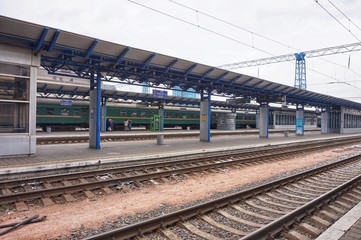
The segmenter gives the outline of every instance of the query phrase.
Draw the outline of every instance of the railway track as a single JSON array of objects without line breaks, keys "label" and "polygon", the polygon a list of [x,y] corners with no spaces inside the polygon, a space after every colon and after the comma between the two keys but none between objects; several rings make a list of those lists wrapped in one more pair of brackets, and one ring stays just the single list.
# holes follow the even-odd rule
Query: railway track
[{"label": "railway track", "polygon": [[224,171],[225,168],[240,168],[262,162],[274,161],[324,149],[334,148],[361,142],[359,137],[353,137],[355,138],[345,139],[315,141],[299,144],[282,145],[279,147],[270,147],[262,150],[254,149],[248,152],[245,150],[222,152],[216,152],[203,155],[191,155],[181,159],[174,159],[170,158],[158,159],[158,162],[128,166],[115,167],[77,172],[28,177],[21,176],[17,179],[0,180],[1,193],[0,200],[2,206],[7,205],[3,208],[11,208],[15,207],[19,211],[28,209],[28,205],[34,204],[48,206],[56,203],[69,202],[75,201],[80,198],[95,198],[96,194],[103,195],[121,191],[124,192],[150,185],[182,179],[193,174],[202,174],[208,172],[213,172]]},{"label": "railway track", "polygon": [[130,238],[145,239],[239,239],[245,240],[255,239],[259,240],[266,239],[313,239],[351,208],[361,200],[361,154],[337,162],[298,174],[224,197],[153,218],[86,238],[87,239],[126,239]]},{"label": "railway track", "polygon": [[[158,134],[164,134],[164,138],[169,139],[174,139],[194,137],[199,137],[199,132],[187,132],[167,133],[160,132],[156,133],[149,133],[141,135],[137,134],[120,134],[114,135],[116,134],[102,135],[101,138],[101,142],[126,141],[154,140],[156,140]],[[90,140],[88,135],[76,135],[74,136],[37,136],[37,144],[41,145],[56,144],[84,143],[86,143]],[[258,134],[258,131],[230,131],[228,132],[212,132],[211,135],[213,137],[217,136],[232,135],[254,135]],[[286,130],[275,130],[270,133],[284,133]],[[304,130],[310,132],[321,132],[317,129],[315,130]]]}]

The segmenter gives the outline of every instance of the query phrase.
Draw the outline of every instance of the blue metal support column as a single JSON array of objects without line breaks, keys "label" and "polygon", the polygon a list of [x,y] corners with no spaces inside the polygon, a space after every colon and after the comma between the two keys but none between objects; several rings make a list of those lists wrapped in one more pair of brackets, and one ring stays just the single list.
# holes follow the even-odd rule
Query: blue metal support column
[{"label": "blue metal support column", "polygon": [[306,66],[305,57],[305,53],[301,52],[302,53],[296,53],[295,56],[296,60],[295,73],[295,79],[294,86],[295,88],[299,88],[305,90],[306,90],[307,86],[306,81]]},{"label": "blue metal support column", "polygon": [[211,136],[210,132],[211,122],[211,93],[210,89],[209,89],[206,94],[203,90],[201,90],[200,95],[201,95],[200,114],[200,141],[206,142],[210,142],[210,138]]},{"label": "blue metal support column", "polygon": [[304,116],[304,107],[302,106],[297,106],[296,113],[296,127],[295,132],[296,136],[304,136],[304,121],[305,123]]},{"label": "blue metal support column", "polygon": [[262,103],[261,105],[260,103],[259,116],[259,137],[262,138],[268,138],[269,130],[269,107],[268,103]]},{"label": "blue metal support column", "polygon": [[100,135],[101,117],[101,75],[98,69],[97,73],[96,90],[96,149],[100,149],[101,148],[100,143]]}]

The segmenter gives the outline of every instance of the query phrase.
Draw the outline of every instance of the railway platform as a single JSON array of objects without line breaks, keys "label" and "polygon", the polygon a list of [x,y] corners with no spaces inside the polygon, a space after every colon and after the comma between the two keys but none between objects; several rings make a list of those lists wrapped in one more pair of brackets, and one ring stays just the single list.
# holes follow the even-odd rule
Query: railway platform
[{"label": "railway platform", "polygon": [[[248,148],[269,145],[283,144],[293,142],[300,142],[320,139],[344,137],[351,136],[352,134],[343,135],[337,134],[320,134],[320,132],[306,132],[303,138],[290,133],[287,138],[284,133],[279,133],[275,132],[270,134],[269,138],[259,138],[258,134],[250,135],[220,135],[212,137],[211,142],[200,142],[199,138],[193,137],[170,139],[165,139],[163,145],[157,145],[157,140],[119,141],[102,142],[100,150],[90,149],[88,143],[57,144],[45,145],[37,145],[37,152],[35,155],[25,156],[4,157],[0,158],[0,174],[7,173],[12,173],[32,170],[53,169],[78,166],[83,166],[108,162],[120,162],[151,158],[165,156],[173,156],[222,150],[225,149],[231,149]],[[142,137],[145,133],[141,131],[139,132],[124,132],[121,134],[141,135]],[[53,133],[57,136],[63,135],[68,137],[70,133]],[[172,134],[181,134],[185,131],[171,131]],[[84,131],[83,135],[89,134]]]},{"label": "railway platform", "polygon": [[[161,134],[171,137],[176,136],[186,136],[199,137],[200,131],[198,130],[189,130],[171,129],[167,129],[161,132],[151,132],[142,128],[136,128],[131,131],[125,131],[103,132],[101,133],[101,137],[114,136],[132,137],[133,136],[145,136],[143,137],[155,136]],[[49,133],[41,131],[37,131],[37,140],[44,141],[48,139],[54,139],[56,138],[60,140],[71,137],[76,138],[87,140],[89,137],[89,132],[86,130],[79,130],[81,131],[65,132],[53,132]],[[211,136],[226,135],[259,135],[259,129],[237,129],[233,131],[217,130],[211,130]],[[283,134],[286,132],[290,133],[294,133],[295,129],[269,129],[270,134],[278,133]],[[311,132],[320,133],[320,129],[306,129],[305,132]]]},{"label": "railway platform", "polygon": [[[90,149],[88,143],[57,144],[47,145],[38,145],[36,154],[32,156],[26,156],[6,157],[0,158],[0,174],[12,173],[46,169],[54,169],[68,167],[85,166],[108,162],[122,162],[143,159],[149,159],[158,157],[175,156],[198,153],[231,149],[249,148],[290,143],[305,142],[315,140],[330,138],[346,138],[350,136],[361,135],[359,134],[322,134],[313,131],[305,133],[302,138],[293,134],[286,135],[282,132],[274,132],[269,135],[269,138],[261,138],[256,134],[220,135],[212,137],[211,142],[200,142],[199,138],[193,137],[173,139],[165,139],[164,144],[158,145],[156,140],[122,141],[106,142],[102,142],[102,149],[98,150]],[[316,239],[318,240],[333,239],[348,240],[361,239],[361,202],[352,209],[352,210],[333,225],[330,229]],[[144,131],[116,133],[112,132],[107,134],[122,134],[145,135]],[[69,135],[69,133],[54,133],[50,134],[42,133],[38,135],[49,136]],[[185,131],[172,130],[164,132],[164,134],[180,134]],[[89,132],[71,133],[85,135]]]},{"label": "railway platform", "polygon": [[322,234],[315,240],[360,240],[361,238],[361,202],[360,202],[353,208],[347,213],[337,221]]}]

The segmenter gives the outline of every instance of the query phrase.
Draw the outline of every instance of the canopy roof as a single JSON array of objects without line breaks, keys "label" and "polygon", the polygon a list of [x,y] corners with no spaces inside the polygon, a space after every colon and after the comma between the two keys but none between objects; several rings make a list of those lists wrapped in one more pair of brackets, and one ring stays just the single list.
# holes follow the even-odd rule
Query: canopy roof
[{"label": "canopy roof", "polygon": [[287,96],[287,103],[306,105],[324,108],[343,106],[361,110],[361,104],[347,100],[296,88],[254,77],[241,74],[194,62],[126,46],[40,25],[0,16],[0,43],[32,49],[35,54],[41,54],[41,65],[51,73],[56,73],[61,69],[69,70],[84,78],[89,78],[92,72],[106,76],[107,80],[116,78],[131,84],[141,84],[145,82],[154,87],[162,85],[168,88],[179,86],[185,90],[192,88],[197,91],[207,91],[229,96],[256,99],[260,102],[272,101],[272,99]]}]

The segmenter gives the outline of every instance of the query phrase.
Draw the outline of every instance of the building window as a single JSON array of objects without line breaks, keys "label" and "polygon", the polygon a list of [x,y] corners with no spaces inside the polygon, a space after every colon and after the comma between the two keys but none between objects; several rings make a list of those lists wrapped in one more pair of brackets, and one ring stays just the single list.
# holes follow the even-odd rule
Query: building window
[{"label": "building window", "polygon": [[30,73],[30,68],[17,65],[15,65],[0,63],[0,133],[29,133],[29,95]]}]

